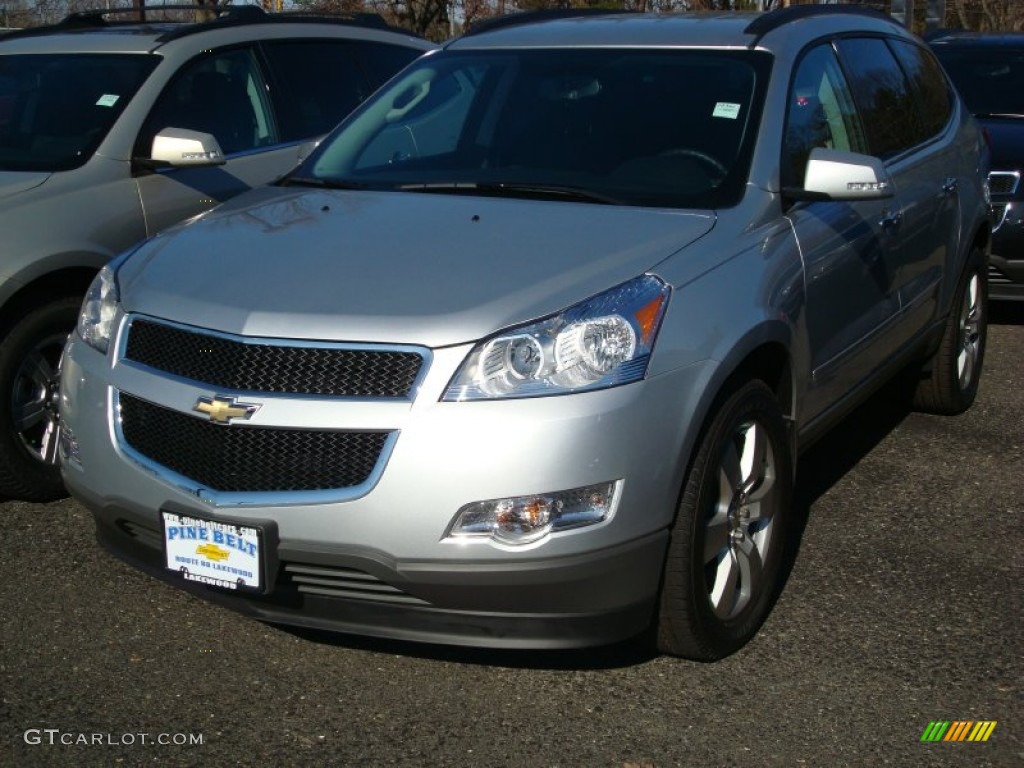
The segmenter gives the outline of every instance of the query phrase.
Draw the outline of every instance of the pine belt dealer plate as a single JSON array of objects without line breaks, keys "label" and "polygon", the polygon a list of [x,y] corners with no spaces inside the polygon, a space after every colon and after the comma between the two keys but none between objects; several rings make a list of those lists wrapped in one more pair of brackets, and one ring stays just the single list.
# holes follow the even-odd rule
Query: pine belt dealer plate
[{"label": "pine belt dealer plate", "polygon": [[221,522],[162,510],[165,567],[189,581],[231,590],[264,591],[263,545],[264,535],[260,527]]}]

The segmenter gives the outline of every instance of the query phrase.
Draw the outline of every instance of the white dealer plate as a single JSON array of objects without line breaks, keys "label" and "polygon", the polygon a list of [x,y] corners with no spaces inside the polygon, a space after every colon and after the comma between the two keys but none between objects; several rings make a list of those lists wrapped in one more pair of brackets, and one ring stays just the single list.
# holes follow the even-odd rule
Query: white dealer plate
[{"label": "white dealer plate", "polygon": [[262,530],[257,527],[227,523],[162,511],[165,567],[177,573],[186,580],[228,589],[263,590],[262,547]]}]

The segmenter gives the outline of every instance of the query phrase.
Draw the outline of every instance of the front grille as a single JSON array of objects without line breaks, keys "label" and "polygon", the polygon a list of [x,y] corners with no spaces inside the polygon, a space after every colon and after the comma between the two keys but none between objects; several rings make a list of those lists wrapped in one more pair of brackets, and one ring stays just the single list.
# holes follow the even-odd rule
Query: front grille
[{"label": "front grille", "polygon": [[296,563],[283,563],[279,583],[283,586],[290,586],[303,594],[344,599],[410,605],[430,605],[425,601],[384,582],[370,574],[355,569]]},{"label": "front grille", "polygon": [[141,455],[195,482],[201,487],[221,492],[311,491],[354,487],[364,483],[373,471],[389,434],[385,431],[337,431],[218,425],[120,393],[121,431],[126,444]]},{"label": "front grille", "polygon": [[125,358],[171,374],[220,388],[274,393],[358,397],[406,397],[415,383],[424,359],[414,351],[283,345],[250,342],[137,318],[131,323],[125,354]]},{"label": "front grille", "polygon": [[1015,194],[1020,181],[1020,173],[1007,171],[993,171],[989,173],[989,182],[990,190],[993,195],[1010,195]]},{"label": "front grille", "polygon": [[1008,285],[1013,284],[1011,280],[994,266],[990,264],[988,270],[988,282],[990,286],[999,285]]}]

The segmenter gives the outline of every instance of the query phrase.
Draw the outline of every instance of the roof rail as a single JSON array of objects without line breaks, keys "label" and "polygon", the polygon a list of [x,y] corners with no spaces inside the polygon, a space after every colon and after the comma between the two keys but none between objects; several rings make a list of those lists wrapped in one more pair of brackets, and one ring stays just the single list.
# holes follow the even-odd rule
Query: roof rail
[{"label": "roof rail", "polygon": [[864,16],[876,19],[883,19],[892,23],[896,23],[890,16],[873,8],[856,5],[846,5],[800,4],[776,9],[760,15],[748,24],[743,32],[756,36],[752,46],[769,32],[791,22],[804,18],[842,14]]},{"label": "roof rail", "polygon": [[100,27],[108,25],[107,16],[133,15],[139,18],[128,19],[120,23],[134,23],[145,22],[147,14],[171,11],[180,12],[184,11],[205,12],[220,18],[229,17],[236,20],[254,20],[268,15],[261,7],[254,5],[220,5],[174,4],[147,5],[143,4],[140,8],[131,7],[104,9],[94,9],[72,12],[55,26],[96,26]]},{"label": "roof rail", "polygon": [[[237,22],[245,20],[252,21],[267,15],[259,6],[219,6],[188,4],[147,5],[141,8],[129,7],[84,10],[70,13],[58,22],[52,24],[25,28],[3,35],[4,39],[27,37],[70,31],[98,30],[108,28],[134,26],[150,23],[154,19],[145,19],[147,13],[157,14],[169,11],[176,12],[194,12],[201,11],[216,15],[216,21],[229,17]],[[194,19],[180,20],[160,19],[157,23],[179,23],[193,25],[197,23]],[[131,17],[108,21],[107,16]]]},{"label": "roof rail", "polygon": [[632,10],[599,8],[568,8],[548,10],[519,12],[488,18],[475,23],[462,36],[470,36],[508,27],[537,23],[552,20],[581,17],[633,14],[638,13]]},{"label": "roof rail", "polygon": [[[414,32],[390,26],[379,14],[364,12],[350,13],[313,12],[301,10],[270,14],[257,5],[231,5],[221,6],[186,4],[148,5],[141,10],[147,17],[169,12],[207,12],[213,17],[207,20],[139,18],[140,8],[95,9],[71,13],[59,22],[50,25],[28,28],[0,36],[4,39],[34,36],[64,32],[82,31],[153,24],[177,24],[177,28],[158,27],[154,29],[161,43],[198,33],[207,29],[228,26],[267,23],[299,23],[313,21],[320,23],[346,25],[401,32],[412,37],[418,37]],[[107,16],[132,16],[108,22]]]}]

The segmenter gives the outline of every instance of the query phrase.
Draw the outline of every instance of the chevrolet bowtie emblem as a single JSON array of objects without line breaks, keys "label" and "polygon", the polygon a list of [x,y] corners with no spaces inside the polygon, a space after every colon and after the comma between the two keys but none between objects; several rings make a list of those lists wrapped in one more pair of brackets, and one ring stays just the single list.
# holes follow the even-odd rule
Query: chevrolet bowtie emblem
[{"label": "chevrolet bowtie emblem", "polygon": [[200,397],[195,405],[193,410],[207,415],[212,422],[225,425],[234,419],[248,419],[260,408],[260,404],[238,402],[234,397],[216,395],[212,398]]}]

